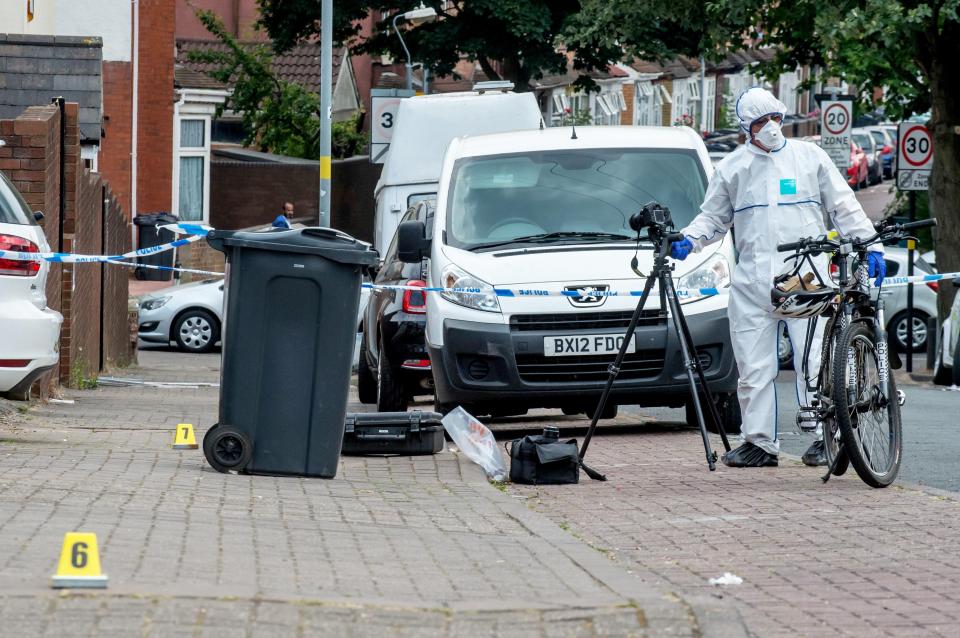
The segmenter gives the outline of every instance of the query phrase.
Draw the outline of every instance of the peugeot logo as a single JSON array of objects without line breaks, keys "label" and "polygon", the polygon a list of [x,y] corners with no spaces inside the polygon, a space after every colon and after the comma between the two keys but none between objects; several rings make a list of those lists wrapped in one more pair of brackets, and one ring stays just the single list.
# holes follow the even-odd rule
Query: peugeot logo
[{"label": "peugeot logo", "polygon": [[585,307],[600,306],[605,303],[607,296],[603,294],[609,290],[609,285],[605,284],[595,284],[593,285],[565,286],[564,291],[576,292],[578,296],[568,296],[567,298],[574,307]]}]

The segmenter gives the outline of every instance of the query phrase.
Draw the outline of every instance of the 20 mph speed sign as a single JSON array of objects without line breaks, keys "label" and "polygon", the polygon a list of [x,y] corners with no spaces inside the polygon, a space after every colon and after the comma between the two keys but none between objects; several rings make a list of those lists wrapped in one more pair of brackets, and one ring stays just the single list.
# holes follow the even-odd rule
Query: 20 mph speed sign
[{"label": "20 mph speed sign", "polygon": [[898,134],[897,171],[897,185],[900,190],[927,190],[930,172],[932,168],[933,150],[932,140],[929,131],[924,125],[913,122],[903,122],[899,125]]},{"label": "20 mph speed sign", "polygon": [[852,121],[852,101],[841,100],[843,101],[822,101],[821,122],[821,146],[841,171],[845,171],[850,166],[850,149]]}]

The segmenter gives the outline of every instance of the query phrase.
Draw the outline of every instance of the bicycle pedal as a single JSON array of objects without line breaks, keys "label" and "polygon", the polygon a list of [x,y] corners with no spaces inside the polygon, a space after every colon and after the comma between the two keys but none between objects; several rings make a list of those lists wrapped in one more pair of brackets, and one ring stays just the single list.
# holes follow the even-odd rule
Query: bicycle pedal
[{"label": "bicycle pedal", "polygon": [[906,402],[906,395],[904,391],[897,389],[897,401],[899,406],[904,406]]},{"label": "bicycle pedal", "polygon": [[819,417],[814,413],[808,413],[798,412],[796,418],[796,422],[799,429],[804,432],[812,432],[816,430],[820,422]]}]

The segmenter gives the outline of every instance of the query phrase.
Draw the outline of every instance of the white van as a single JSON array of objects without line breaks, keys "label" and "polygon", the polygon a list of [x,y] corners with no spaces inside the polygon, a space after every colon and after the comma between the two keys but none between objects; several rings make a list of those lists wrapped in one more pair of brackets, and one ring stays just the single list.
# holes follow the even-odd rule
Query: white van
[{"label": "white van", "polygon": [[[668,207],[679,230],[698,213],[712,168],[705,146],[693,129],[675,127],[577,127],[568,127],[456,139],[451,143],[445,156],[431,229],[420,222],[405,222],[398,231],[398,250],[407,262],[429,257],[428,285],[447,288],[478,288],[491,294],[436,293],[427,296],[426,342],[433,369],[438,411],[446,411],[459,404],[478,414],[505,415],[522,413],[531,407],[557,407],[569,414],[593,412],[616,353],[618,335],[624,334],[638,297],[595,295],[592,291],[640,291],[645,281],[631,269],[631,260],[637,252],[640,272],[649,273],[653,260],[652,244],[638,241],[627,220],[650,200]],[[681,407],[688,404],[689,391],[676,337],[655,296],[647,304],[611,396],[606,418],[616,415],[616,404]],[[727,294],[684,301],[685,314],[708,381],[726,419],[736,420],[736,370],[730,340],[727,313]],[[725,288],[730,285],[735,256],[730,236],[675,265],[676,288]],[[522,290],[580,291],[580,296],[535,296]],[[514,297],[494,291],[513,290]]]},{"label": "white van", "polygon": [[533,93],[513,93],[508,90],[512,83],[477,83],[473,91],[411,97],[401,101],[397,114],[397,122],[387,159],[375,190],[376,208],[374,234],[374,246],[382,256],[392,239],[401,217],[416,201],[435,199],[443,157],[449,143],[454,137],[539,128],[543,119]]}]

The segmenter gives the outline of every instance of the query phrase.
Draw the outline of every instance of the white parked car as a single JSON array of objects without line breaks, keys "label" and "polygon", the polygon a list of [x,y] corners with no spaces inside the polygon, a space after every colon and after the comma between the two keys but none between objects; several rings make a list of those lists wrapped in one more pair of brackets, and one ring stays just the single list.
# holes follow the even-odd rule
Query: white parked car
[{"label": "white parked car", "polygon": [[[198,353],[209,352],[220,342],[223,315],[224,285],[223,279],[212,279],[200,282],[175,286],[142,296],[139,302],[138,332],[140,340],[168,345],[174,342],[182,351]],[[357,320],[358,331],[369,291],[364,289],[361,294],[361,302]]]},{"label": "white parked car", "polygon": [[[59,338],[63,315],[47,307],[45,289],[49,265],[45,262],[11,260],[0,258],[0,392],[15,400],[28,400],[31,386],[36,379],[56,366],[59,360]],[[48,252],[50,249],[38,221],[22,197],[4,175],[0,172],[0,250],[27,252]]]},{"label": "white parked car", "polygon": [[[925,284],[914,284],[913,353],[924,353],[927,346],[927,319],[937,316],[937,292],[940,282],[932,282]],[[885,313],[890,341],[899,351],[905,352],[907,340],[907,286],[897,286],[884,289]],[[907,250],[899,247],[885,247],[886,277],[907,276]],[[934,274],[936,271],[919,253],[915,253],[914,268],[914,275]]]},{"label": "white parked car", "polygon": [[164,289],[141,297],[139,305],[139,319],[138,324],[139,338],[145,341],[166,344],[173,342],[183,351],[199,353],[211,351],[219,341],[222,323],[223,295],[224,282],[221,278]]},{"label": "white parked car", "polygon": [[[641,289],[645,280],[630,267],[635,254],[640,272],[649,273],[654,260],[651,242],[637,242],[627,220],[650,200],[669,208],[677,228],[685,226],[698,212],[712,168],[703,140],[692,129],[681,127],[598,127],[578,127],[575,136],[569,127],[457,138],[450,143],[442,167],[435,215],[429,224],[412,220],[400,226],[398,241],[401,258],[412,263],[428,257],[428,285],[449,288],[476,288],[488,295],[451,292],[427,295],[426,340],[435,380],[437,411],[445,412],[460,403],[476,414],[520,414],[532,407],[556,407],[568,414],[593,413],[638,298],[629,296],[608,296],[598,293]],[[647,304],[603,416],[610,418],[620,404],[685,407],[690,393],[676,339],[654,296]],[[683,306],[708,379],[728,426],[739,427],[733,395],[738,380],[730,342],[726,294],[688,301]],[[729,286],[734,259],[731,236],[674,265],[677,288],[721,288]],[[570,291],[572,296],[540,295],[541,290]],[[494,288],[516,290],[515,296],[496,296]]]},{"label": "white parked car", "polygon": [[[934,366],[934,383],[940,385],[960,385],[960,294],[956,294],[949,315],[944,321],[941,326]],[[951,283],[955,287],[960,288],[960,278],[954,278]]]}]

